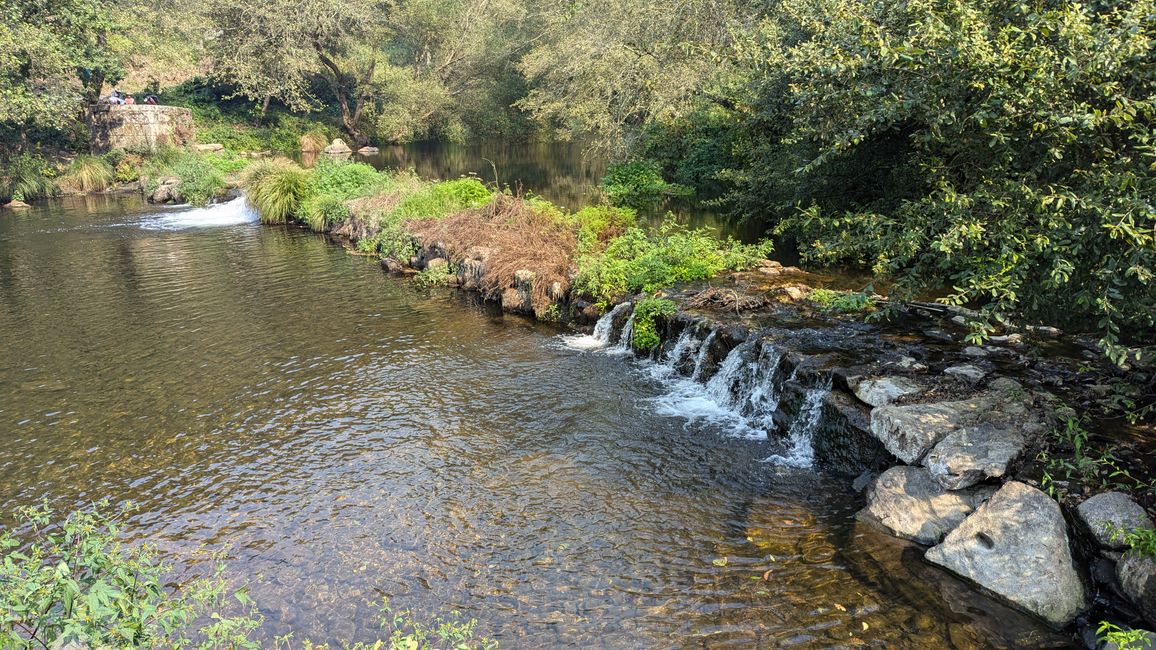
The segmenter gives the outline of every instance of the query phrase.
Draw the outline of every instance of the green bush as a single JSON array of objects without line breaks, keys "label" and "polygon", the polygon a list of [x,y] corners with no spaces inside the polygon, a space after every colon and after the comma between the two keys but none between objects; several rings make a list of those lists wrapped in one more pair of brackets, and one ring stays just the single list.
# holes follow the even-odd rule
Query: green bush
[{"label": "green bush", "polygon": [[474,178],[461,179],[427,184],[403,199],[391,216],[394,220],[417,219],[432,219],[443,218],[461,210],[480,207],[490,201],[492,195],[482,182]]},{"label": "green bush", "polygon": [[54,195],[56,190],[54,181],[55,169],[52,164],[42,157],[28,153],[22,153],[0,162],[0,204],[13,200],[29,201]]},{"label": "green bush", "polygon": [[586,254],[594,252],[602,243],[622,233],[636,225],[636,214],[634,210],[629,208],[605,206],[592,206],[586,207],[571,215],[562,218],[576,226],[580,253]]},{"label": "green bush", "polygon": [[298,215],[302,204],[310,195],[310,177],[308,172],[290,161],[276,159],[261,161],[250,167],[245,182],[248,203],[257,210],[263,223],[281,224]]},{"label": "green bush", "polygon": [[669,183],[663,178],[661,166],[658,162],[651,160],[638,160],[629,162],[610,165],[606,175],[601,181],[601,186],[614,204],[635,207],[642,207],[652,204],[664,196],[685,195],[691,194],[692,190],[685,186]]},{"label": "green bush", "polygon": [[[91,511],[76,513],[55,525],[47,508],[24,508],[16,518],[30,530],[29,536],[18,538],[8,531],[0,533],[0,647],[15,650],[58,647],[74,641],[91,647],[144,648],[154,647],[181,648],[192,645],[191,637],[196,637],[200,648],[259,648],[248,636],[261,623],[245,591],[232,594],[242,613],[226,617],[224,609],[228,592],[219,567],[215,575],[170,588],[174,581],[167,566],[159,561],[156,549],[149,545],[124,546],[118,538],[127,509],[112,517],[102,514],[106,501]],[[197,621],[208,622],[195,628]]]},{"label": "green bush", "polygon": [[141,170],[142,175],[147,178],[146,191],[153,192],[163,177],[176,177],[180,179],[179,193],[188,202],[195,205],[205,205],[222,194],[226,187],[224,175],[210,159],[207,155],[176,149],[161,149],[145,161]]},{"label": "green bush", "polygon": [[846,313],[861,313],[874,311],[874,301],[870,296],[863,293],[830,290],[830,289],[817,288],[812,290],[808,296],[809,299],[825,308]]},{"label": "green bush", "polygon": [[579,272],[575,280],[575,287],[606,305],[628,294],[642,291],[651,292],[666,288],[680,282],[708,279],[725,270],[740,270],[755,265],[773,249],[769,240],[753,245],[744,245],[732,239],[721,240],[704,229],[690,230],[669,220],[651,235],[637,228],[630,228],[622,235],[613,239],[603,252],[580,257]]},{"label": "green bush", "polygon": [[111,186],[115,181],[115,170],[108,160],[98,156],[82,154],[77,156],[69,165],[57,182],[58,186],[66,192],[83,193],[102,191]]},{"label": "green bush", "polygon": [[316,194],[309,197],[302,202],[300,208],[300,217],[312,230],[320,232],[324,231],[329,227],[344,221],[350,215],[347,200],[333,194]]},{"label": "green bush", "polygon": [[648,351],[658,346],[661,341],[657,331],[656,321],[658,317],[669,318],[677,313],[678,307],[674,301],[667,299],[648,297],[639,301],[634,310],[634,317],[632,333],[632,344],[635,349]]}]

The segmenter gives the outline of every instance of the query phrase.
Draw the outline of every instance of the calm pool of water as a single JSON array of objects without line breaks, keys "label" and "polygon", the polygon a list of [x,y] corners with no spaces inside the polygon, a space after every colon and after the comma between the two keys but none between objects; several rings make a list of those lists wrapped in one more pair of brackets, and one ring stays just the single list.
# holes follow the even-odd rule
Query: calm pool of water
[{"label": "calm pool of water", "polygon": [[263,636],[293,633],[297,640],[367,639],[376,632],[375,604],[384,596],[424,617],[459,609],[507,647],[678,647],[775,646],[970,647],[1055,644],[1045,631],[922,563],[919,550],[854,522],[861,503],[846,478],[766,464],[770,442],[735,438],[655,411],[652,399],[665,390],[625,357],[572,351],[558,344],[557,332],[441,292],[425,294],[319,237],[296,229],[260,227],[239,203],[203,211],[145,206],[136,196],[60,200],[0,217],[0,502],[0,512],[45,499],[62,511],[105,497],[141,504],[128,529],[132,539],[153,541],[179,562],[201,546],[228,550],[231,574],[249,585],[266,618]]}]

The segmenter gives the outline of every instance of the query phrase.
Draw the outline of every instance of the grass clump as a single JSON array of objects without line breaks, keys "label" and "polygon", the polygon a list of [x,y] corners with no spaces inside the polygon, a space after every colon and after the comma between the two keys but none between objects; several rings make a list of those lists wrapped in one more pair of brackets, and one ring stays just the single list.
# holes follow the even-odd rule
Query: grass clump
[{"label": "grass clump", "polygon": [[433,219],[442,218],[463,210],[478,208],[490,201],[493,195],[482,182],[475,178],[463,178],[456,180],[432,183],[425,185],[412,194],[405,196],[391,216],[395,219]]},{"label": "grass clump", "polygon": [[579,261],[579,272],[575,282],[576,288],[606,305],[632,293],[657,291],[682,282],[708,279],[725,270],[741,270],[755,265],[772,250],[772,242],[766,241],[753,245],[746,245],[729,238],[721,239],[703,229],[690,230],[669,220],[650,234],[631,226],[621,235],[612,239],[602,252],[584,255]]},{"label": "grass clump", "polygon": [[141,176],[146,179],[145,187],[146,193],[152,193],[166,176],[180,178],[179,193],[187,202],[196,205],[206,205],[213,199],[221,196],[226,188],[225,176],[227,172],[221,170],[230,168],[231,164],[226,157],[209,155],[178,149],[169,148],[159,150],[141,165]]},{"label": "grass clump", "polygon": [[874,311],[875,303],[872,297],[864,293],[838,291],[822,288],[812,289],[809,295],[811,301],[827,309],[847,313],[864,313]]},{"label": "grass clump", "polygon": [[77,156],[69,165],[58,181],[58,185],[64,193],[84,193],[102,191],[112,186],[116,179],[116,173],[112,164],[103,157],[85,154]]},{"label": "grass clump", "polygon": [[648,297],[639,301],[635,308],[631,343],[635,349],[645,351],[652,350],[660,344],[661,340],[658,334],[656,319],[660,317],[669,318],[678,312],[678,305],[673,301],[668,299],[652,297]]},{"label": "grass clump", "polygon": [[259,212],[261,223],[276,224],[284,223],[297,214],[304,200],[308,197],[310,190],[310,179],[307,171],[287,159],[273,159],[258,162],[249,169],[244,183],[249,204]]},{"label": "grass clump", "polygon": [[[18,649],[59,647],[75,642],[92,647],[189,647],[194,637],[202,648],[259,648],[258,644],[248,638],[261,621],[245,591],[228,592],[220,566],[211,577],[186,582],[174,591],[169,566],[161,563],[156,548],[149,545],[127,547],[118,540],[123,520],[130,511],[127,507],[112,517],[101,513],[109,504],[104,501],[91,511],[75,513],[62,522],[53,522],[51,512],[46,507],[21,508],[16,517],[31,534],[21,540],[5,530],[0,537],[0,647]],[[228,600],[228,607],[240,607],[239,615],[227,616],[224,611]],[[197,621],[212,621],[200,627]]]},{"label": "grass clump", "polygon": [[10,201],[29,201],[54,195],[56,191],[54,180],[55,170],[51,163],[42,157],[29,153],[18,154],[0,162],[0,203],[6,203]]},{"label": "grass clump", "polygon": [[308,194],[302,203],[300,218],[315,231],[322,231],[342,221],[350,215],[348,201],[371,194],[385,185],[385,177],[371,166],[361,163],[341,163],[322,159],[310,172]]},{"label": "grass clump", "polygon": [[600,185],[614,204],[632,207],[644,207],[652,204],[665,196],[685,196],[693,193],[692,188],[668,182],[663,178],[661,166],[658,162],[651,160],[637,160],[629,162],[610,165],[606,175],[601,181]]}]

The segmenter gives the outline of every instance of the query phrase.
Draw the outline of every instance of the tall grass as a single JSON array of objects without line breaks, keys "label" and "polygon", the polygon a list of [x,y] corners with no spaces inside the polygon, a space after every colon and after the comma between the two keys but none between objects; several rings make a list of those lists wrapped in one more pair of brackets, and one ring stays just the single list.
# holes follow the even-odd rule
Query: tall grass
[{"label": "tall grass", "polygon": [[0,203],[6,203],[13,200],[27,201],[55,195],[56,187],[52,177],[54,171],[51,164],[43,158],[29,153],[23,153],[0,162]]},{"label": "tall grass", "polygon": [[307,199],[310,191],[310,179],[307,171],[287,159],[272,159],[258,162],[250,168],[244,183],[246,190],[249,204],[257,210],[263,223],[277,224],[286,222],[298,213],[303,201]]},{"label": "tall grass", "polygon": [[187,202],[198,205],[204,205],[224,192],[226,185],[223,172],[207,155],[178,149],[165,148],[159,150],[142,165],[141,174],[149,180],[145,188],[146,192],[154,191],[162,178],[169,177],[180,178],[179,193]]},{"label": "tall grass", "polygon": [[84,154],[76,156],[58,182],[60,189],[67,193],[84,193],[102,191],[113,185],[116,175],[114,168],[107,159],[98,156]]},{"label": "tall grass", "polygon": [[315,132],[310,132],[300,136],[300,151],[308,153],[318,153],[324,150],[328,143],[326,136],[323,134]]}]

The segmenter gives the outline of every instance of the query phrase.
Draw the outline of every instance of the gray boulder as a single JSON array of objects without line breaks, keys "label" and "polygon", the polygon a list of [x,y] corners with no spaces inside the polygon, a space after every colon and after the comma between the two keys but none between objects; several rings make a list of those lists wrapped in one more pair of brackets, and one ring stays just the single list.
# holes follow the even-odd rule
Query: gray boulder
[{"label": "gray boulder", "polygon": [[902,396],[917,393],[921,390],[920,385],[911,380],[903,377],[882,377],[871,379],[861,380],[854,389],[855,395],[865,403],[875,407],[887,404]]},{"label": "gray boulder", "polygon": [[963,364],[950,367],[944,370],[944,374],[952,376],[959,377],[971,382],[978,382],[986,376],[987,372],[977,366],[970,364]]},{"label": "gray boulder", "polygon": [[1058,504],[1042,492],[1025,484],[1013,481],[1007,483],[988,501],[947,536],[941,544],[930,549],[925,556],[928,561],[945,568],[1003,599],[1058,627],[1066,625],[1087,608],[1088,602],[1083,585],[1072,558],[1066,526]]},{"label": "gray boulder", "polygon": [[1138,609],[1145,620],[1151,625],[1156,625],[1156,559],[1150,558],[1133,551],[1126,552],[1116,566],[1116,574],[1123,591]]},{"label": "gray boulder", "polygon": [[978,418],[983,403],[979,400],[918,404],[900,406],[886,405],[874,409],[871,414],[871,432],[893,455],[908,464],[918,464],[927,452],[946,435],[968,422]]},{"label": "gray boulder", "polygon": [[329,145],[324,148],[323,152],[327,154],[334,155],[348,154],[352,153],[352,149],[341,139],[334,139]]},{"label": "gray boulder", "polygon": [[1076,512],[1079,519],[1088,529],[1100,548],[1117,551],[1127,549],[1127,545],[1122,539],[1112,540],[1113,530],[1131,531],[1137,529],[1152,529],[1153,524],[1144,509],[1122,492],[1106,492],[1092,496],[1078,506]]},{"label": "gray boulder", "polygon": [[1005,477],[1009,465],[1023,453],[1026,442],[1024,435],[1013,428],[1002,428],[987,424],[977,426],[958,429],[946,435],[927,455],[923,463],[928,469],[931,475],[940,485],[949,490],[957,490],[969,487],[989,478]]},{"label": "gray boulder", "polygon": [[856,515],[860,520],[878,524],[897,536],[927,545],[935,544],[967,518],[995,490],[983,489],[948,491],[934,481],[925,468],[910,466],[896,466],[887,470],[876,479],[867,492],[867,506]]}]

